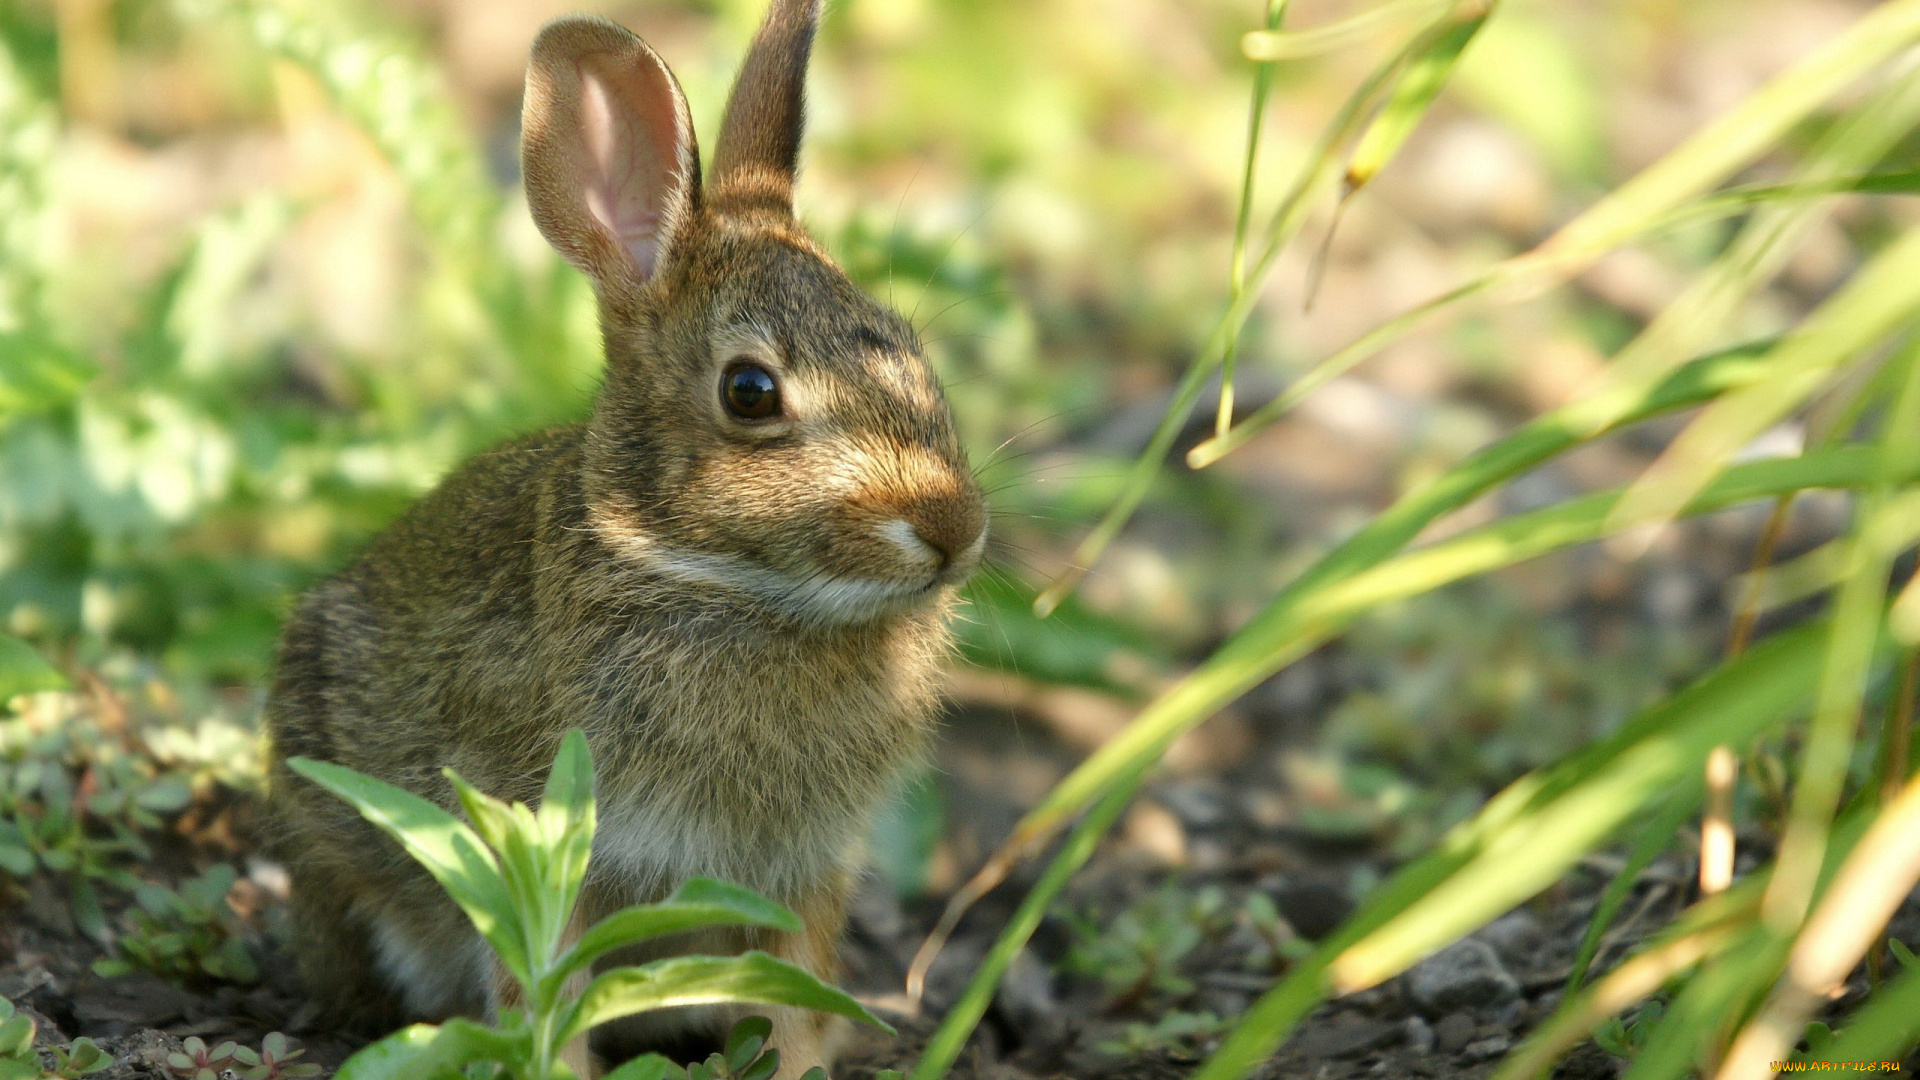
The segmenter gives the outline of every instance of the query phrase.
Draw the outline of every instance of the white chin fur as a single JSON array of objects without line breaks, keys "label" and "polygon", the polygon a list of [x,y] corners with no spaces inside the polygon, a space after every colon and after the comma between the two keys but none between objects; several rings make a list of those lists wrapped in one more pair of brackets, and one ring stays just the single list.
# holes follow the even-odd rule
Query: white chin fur
[{"label": "white chin fur", "polygon": [[925,586],[816,575],[800,579],[728,556],[693,552],[649,543],[642,559],[648,567],[680,580],[734,589],[752,594],[800,620],[829,625],[846,625],[869,621],[912,606],[927,594]]}]

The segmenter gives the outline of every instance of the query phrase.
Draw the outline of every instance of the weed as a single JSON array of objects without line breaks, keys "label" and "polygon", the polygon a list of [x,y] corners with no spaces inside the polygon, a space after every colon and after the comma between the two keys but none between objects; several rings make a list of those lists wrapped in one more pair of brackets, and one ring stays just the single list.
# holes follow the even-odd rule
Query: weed
[{"label": "weed", "polygon": [[1241,918],[1260,940],[1260,945],[1246,961],[1250,967],[1267,969],[1278,972],[1312,954],[1312,945],[1301,938],[1292,926],[1279,912],[1272,899],[1263,892],[1255,891],[1249,893],[1242,905]]},{"label": "weed", "polygon": [[1211,1012],[1192,1013],[1176,1011],[1166,1014],[1150,1024],[1138,1022],[1129,1023],[1120,1039],[1102,1041],[1098,1048],[1109,1055],[1126,1056],[1172,1051],[1186,1054],[1196,1050],[1207,1041],[1216,1038],[1228,1028],[1229,1022]]},{"label": "weed", "polygon": [[240,924],[227,899],[237,875],[232,866],[221,863],[182,885],[178,891],[147,883],[134,890],[137,907],[128,914],[133,928],[116,941],[119,957],[95,961],[94,971],[107,978],[139,969],[184,982],[211,980],[244,983],[256,981],[260,973],[241,935]]},{"label": "weed", "polygon": [[96,889],[103,885],[130,893],[142,885],[126,867],[152,856],[144,836],[163,828],[167,817],[188,807],[193,791],[184,779],[157,766],[135,735],[109,730],[72,695],[38,695],[21,715],[0,721],[0,870],[23,879],[42,869],[67,878],[75,922],[88,936],[105,941],[109,931]]},{"label": "weed", "polygon": [[234,1063],[242,1067],[236,1071],[242,1080],[290,1080],[317,1075],[323,1070],[313,1063],[294,1061],[305,1053],[304,1048],[293,1048],[288,1037],[279,1032],[271,1032],[265,1037],[260,1050],[256,1051],[244,1046],[237,1046],[233,1052]]},{"label": "weed", "polygon": [[33,1045],[38,1027],[31,1018],[18,1012],[10,1001],[0,997],[0,1080],[74,1080],[100,1072],[115,1064],[115,1060],[87,1037],[76,1038],[68,1047],[53,1047],[49,1051],[53,1059],[52,1067],[47,1067]]},{"label": "weed", "polygon": [[1635,1057],[1644,1049],[1653,1030],[1665,1013],[1665,1006],[1657,999],[1644,1004],[1629,1023],[1617,1017],[1610,1018],[1594,1032],[1594,1042],[1613,1056],[1629,1060]]},{"label": "weed", "polygon": [[1221,928],[1228,917],[1226,893],[1210,885],[1190,894],[1172,882],[1124,910],[1103,929],[1090,915],[1070,916],[1068,923],[1074,939],[1066,961],[1068,971],[1101,978],[1109,996],[1108,1008],[1121,1009],[1135,1005],[1155,993],[1178,997],[1193,992],[1194,983],[1179,972],[1180,963],[1211,933]]},{"label": "weed", "polygon": [[[707,879],[691,879],[663,903],[624,908],[567,942],[563,936],[586,875],[596,823],[592,761],[585,736],[576,729],[566,737],[549,774],[539,810],[499,801],[475,790],[451,770],[444,771],[473,825],[416,795],[339,766],[295,758],[293,769],[340,797],[402,845],[464,909],[506,970],[521,984],[525,1005],[502,1016],[493,1028],[463,1019],[411,1026],[365,1048],[341,1067],[339,1080],[425,1075],[494,1062],[519,1080],[574,1077],[560,1056],[564,1048],[600,1023],[665,1006],[736,1001],[786,1005],[831,1012],[887,1028],[858,1002],[798,967],[756,950],[736,957],[685,956],[602,971],[576,997],[567,989],[571,978],[611,951],[662,934],[721,925],[755,926],[795,933],[802,928],[794,914],[751,891]],[[608,1080],[658,1080],[675,1067],[658,1055],[647,1055],[619,1068]],[[749,1028],[732,1048],[743,1053],[759,1029]],[[761,1060],[757,1045],[743,1069]]]},{"label": "weed", "polygon": [[171,1052],[167,1059],[167,1068],[170,1074],[178,1080],[219,1080],[220,1074],[234,1063],[237,1046],[233,1041],[224,1041],[210,1048],[200,1037],[191,1036],[184,1039],[184,1050]]}]

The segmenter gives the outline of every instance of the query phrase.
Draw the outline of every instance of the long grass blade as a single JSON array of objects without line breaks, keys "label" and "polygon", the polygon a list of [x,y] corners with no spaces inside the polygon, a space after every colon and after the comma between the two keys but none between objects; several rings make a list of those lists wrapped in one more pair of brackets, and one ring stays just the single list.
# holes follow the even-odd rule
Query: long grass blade
[{"label": "long grass blade", "polygon": [[[1792,948],[1785,975],[1758,1016],[1741,1031],[1718,1074],[1719,1080],[1772,1076],[1771,1062],[1785,1059],[1813,1013],[1850,974],[1920,879],[1920,781],[1914,781],[1880,813],[1848,858]],[[1776,887],[1792,868],[1782,859],[1772,882]]]},{"label": "long grass blade", "polygon": [[[1230,258],[1230,303],[1238,303],[1246,292],[1246,247],[1255,198],[1261,136],[1274,73],[1272,61],[1259,61],[1256,67],[1249,114],[1246,148]],[[1230,427],[1234,406],[1234,383],[1239,341],[1236,334],[1226,345],[1222,360],[1221,390],[1216,420],[1217,430],[1223,432]],[[1266,31],[1271,33],[1277,30],[1283,20],[1288,0],[1269,0],[1266,13]]]},{"label": "long grass blade", "polygon": [[[1674,782],[1697,770],[1701,758],[1715,742],[1741,742],[1779,723],[1813,692],[1818,671],[1817,654],[1809,648],[1823,628],[1804,627],[1775,637],[1741,658],[1724,665],[1678,695],[1641,714],[1616,733],[1539,776],[1526,778],[1491,802],[1476,818],[1453,831],[1435,851],[1411,864],[1380,889],[1347,924],[1251,1007],[1193,1080],[1237,1080],[1276,1049],[1305,1014],[1336,989],[1366,984],[1456,935],[1483,905],[1515,892],[1514,872],[1535,878],[1533,862],[1542,856],[1562,865],[1605,838],[1599,819],[1619,820],[1660,793],[1654,777],[1667,776]],[[1572,822],[1581,834],[1576,843],[1563,836],[1542,836],[1542,824]],[[1624,808],[1602,802],[1599,793],[1636,800]],[[1522,839],[1542,841],[1543,849],[1520,848]],[[1483,912],[1489,920],[1511,904]],[[1445,925],[1425,926],[1428,917],[1438,917]]]},{"label": "long grass blade", "polygon": [[1830,822],[1840,799],[1854,742],[1873,639],[1881,620],[1886,582],[1894,559],[1909,541],[1889,507],[1893,475],[1920,458],[1920,337],[1906,347],[1899,361],[1906,371],[1905,383],[1884,421],[1877,456],[1883,482],[1863,496],[1854,537],[1850,542],[1849,573],[1835,601],[1834,631],[1827,647],[1827,671],[1803,753],[1788,824],[1778,856],[1779,871],[1769,892],[1764,915],[1777,933],[1786,933],[1799,924],[1811,899],[1812,872],[1821,862]]},{"label": "long grass blade", "polygon": [[1436,519],[1584,440],[1647,417],[1695,405],[1763,377],[1765,370],[1758,362],[1765,349],[1755,345],[1703,358],[1660,383],[1586,398],[1522,427],[1510,436],[1469,456],[1449,471],[1408,494],[1303,572],[1203,665],[1148,706],[1135,721],[1070,774],[1016,828],[1006,850],[1018,852],[1051,834],[1061,821],[1082,811],[1112,779],[1131,770],[1142,757],[1154,758],[1181,733],[1314,645],[1316,629],[1299,612],[1320,593],[1390,558]]},{"label": "long grass blade", "polygon": [[1394,23],[1427,13],[1451,0],[1390,0],[1340,20],[1305,30],[1280,32],[1270,26],[1266,31],[1251,31],[1242,38],[1242,51],[1249,59],[1265,62],[1301,59],[1343,49],[1365,40]]},{"label": "long grass blade", "polygon": [[1035,598],[1035,611],[1043,617],[1051,613],[1118,536],[1149,491],[1203,387],[1238,338],[1257,301],[1261,285],[1277,261],[1278,255],[1304,224],[1314,194],[1327,186],[1339,169],[1339,152],[1359,131],[1390,90],[1394,78],[1412,58],[1427,50],[1440,22],[1425,27],[1368,74],[1323,131],[1280,200],[1267,227],[1263,251],[1246,275],[1246,287],[1232,300],[1177,385],[1163,419],[1128,472],[1113,505],[1075,551],[1068,568]]},{"label": "long grass blade", "polygon": [[1676,834],[1698,805],[1702,794],[1700,785],[1688,784],[1675,791],[1661,809],[1647,821],[1621,869],[1613,876],[1598,901],[1574,956],[1563,997],[1570,1002],[1581,988],[1604,940],[1606,932],[1642,872],[1673,844]]},{"label": "long grass blade", "polygon": [[1714,403],[1692,422],[1635,485],[1618,510],[1620,517],[1658,523],[1686,501],[1712,474],[1756,436],[1809,398],[1839,367],[1907,323],[1920,309],[1920,229],[1903,235],[1858,272],[1842,291],[1828,300],[1778,345],[1773,361],[1779,374]]},{"label": "long grass blade", "polygon": [[1117,784],[1093,809],[1074,831],[999,935],[953,1007],[949,1010],[917,1062],[909,1080],[938,1080],[948,1072],[990,1004],[1000,981],[1069,880],[1092,855],[1099,841],[1131,800],[1145,772]]},{"label": "long grass blade", "polygon": [[1238,448],[1309,395],[1440,311],[1469,298],[1499,290],[1522,296],[1538,291],[1587,266],[1600,255],[1669,219],[1678,209],[1742,167],[1827,100],[1920,39],[1920,0],[1898,0],[1879,6],[1844,32],[1573,220],[1535,249],[1495,266],[1468,281],[1389,320],[1327,357],[1280,395],[1227,433],[1196,446],[1189,456],[1189,465],[1202,468]]}]

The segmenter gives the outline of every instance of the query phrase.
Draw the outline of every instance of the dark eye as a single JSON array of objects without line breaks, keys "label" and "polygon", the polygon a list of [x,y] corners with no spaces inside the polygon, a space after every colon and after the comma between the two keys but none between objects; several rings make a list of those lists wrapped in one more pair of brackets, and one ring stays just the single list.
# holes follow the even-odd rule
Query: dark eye
[{"label": "dark eye", "polygon": [[760,365],[744,361],[737,361],[726,369],[722,379],[721,394],[727,410],[736,418],[749,421],[764,420],[776,417],[781,413],[781,399],[779,387],[772,373]]}]

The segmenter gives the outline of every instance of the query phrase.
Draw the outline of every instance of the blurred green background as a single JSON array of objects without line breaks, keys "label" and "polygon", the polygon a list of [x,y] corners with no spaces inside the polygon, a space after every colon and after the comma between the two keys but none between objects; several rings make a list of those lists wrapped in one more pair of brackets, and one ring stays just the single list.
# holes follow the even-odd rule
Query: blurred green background
[{"label": "blurred green background", "polygon": [[[0,627],[74,666],[143,673],[194,692],[256,701],[287,604],[465,456],[497,439],[584,414],[600,365],[590,291],[538,239],[517,189],[517,108],[526,47],[542,20],[582,5],[551,0],[395,0],[386,4],[204,0],[0,0]],[[996,505],[997,566],[971,589],[960,694],[1033,703],[1037,687],[1073,686],[1128,702],[1208,650],[1305,561],[1405,489],[1526,417],[1565,401],[1724,242],[1729,225],[1694,226],[1610,257],[1550,298],[1472,312],[1401,341],[1205,474],[1174,468],[1072,606],[1042,625],[1027,604],[1109,498],[1222,307],[1252,68],[1238,46],[1261,12],[1250,0],[834,0],[815,70],[800,211],[857,279],[921,326]],[[1872,5],[1820,0],[1513,0],[1470,51],[1452,87],[1398,160],[1343,216],[1314,289],[1313,252],[1329,229],[1324,210],[1272,279],[1243,350],[1241,399],[1256,406],[1312,360],[1487,263],[1525,248]],[[1325,663],[1264,688],[1245,707],[1262,723],[1314,716],[1318,750],[1281,770],[1307,791],[1331,768],[1371,807],[1402,777],[1493,785],[1578,745],[1710,658],[1756,517],[1739,513],[1681,532],[1631,568],[1595,551],[1568,554],[1373,617]],[[708,143],[761,0],[588,4],[643,34],[675,67]],[[1411,26],[1388,4],[1375,32],[1334,53],[1281,66],[1265,138],[1266,191],[1276,190],[1382,45]],[[1844,276],[1902,206],[1888,199],[1824,222],[1741,326],[1756,334],[1786,326]],[[1623,440],[1572,454],[1455,525],[1634,477],[1657,447]],[[1815,495],[1801,500],[1791,538],[1832,531],[1840,510]],[[1323,24],[1369,5],[1300,0],[1289,25]]]}]

